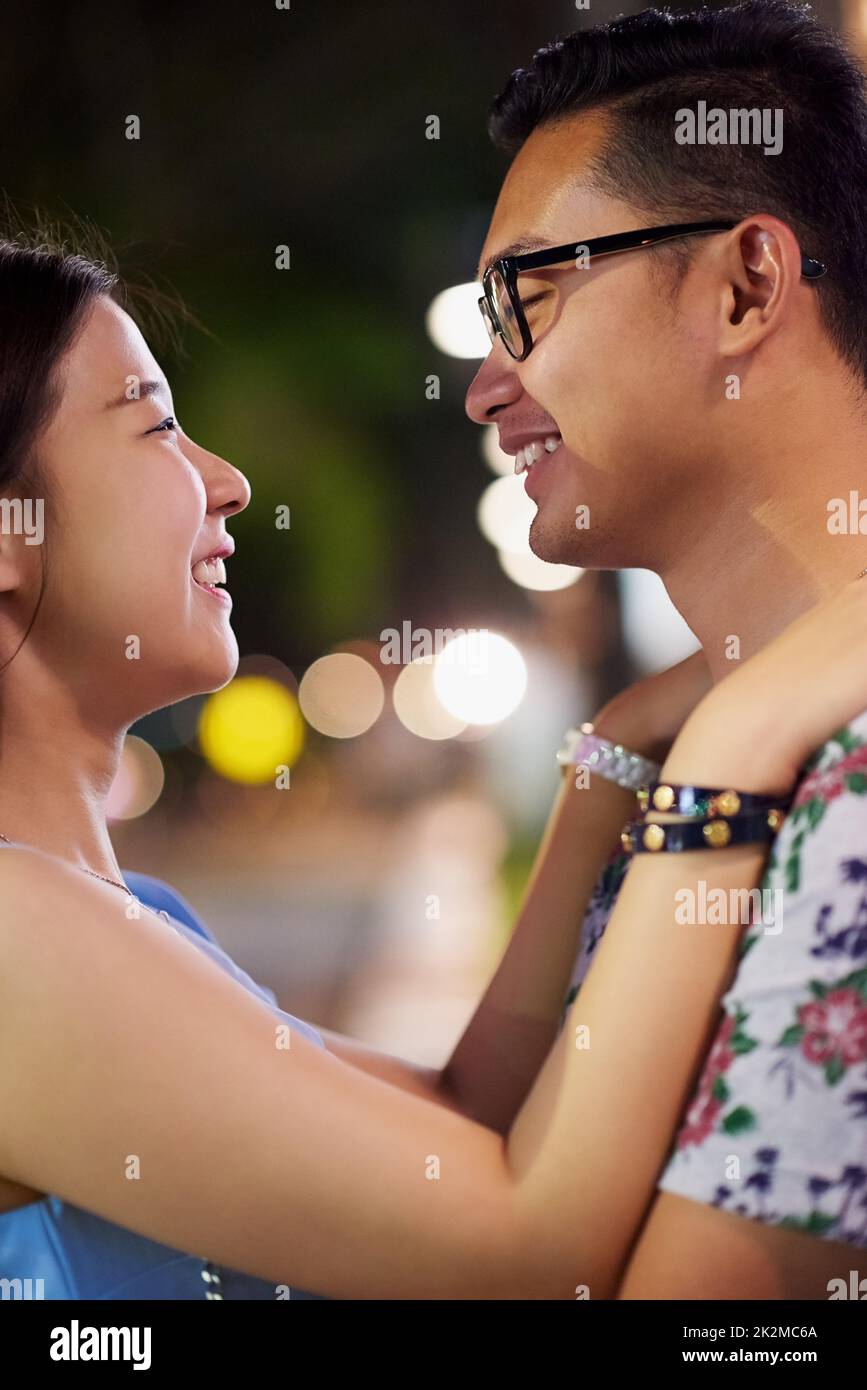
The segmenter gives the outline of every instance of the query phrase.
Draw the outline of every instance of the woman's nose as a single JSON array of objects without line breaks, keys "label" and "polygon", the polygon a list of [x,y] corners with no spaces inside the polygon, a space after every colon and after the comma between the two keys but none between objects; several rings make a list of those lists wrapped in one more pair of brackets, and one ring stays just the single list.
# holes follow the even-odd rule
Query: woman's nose
[{"label": "woman's nose", "polygon": [[251,500],[251,487],[245,475],[237,468],[226,460],[208,451],[200,451],[206,454],[207,462],[200,465],[200,469],[206,489],[209,511],[222,511],[226,516],[235,514],[245,509]]}]

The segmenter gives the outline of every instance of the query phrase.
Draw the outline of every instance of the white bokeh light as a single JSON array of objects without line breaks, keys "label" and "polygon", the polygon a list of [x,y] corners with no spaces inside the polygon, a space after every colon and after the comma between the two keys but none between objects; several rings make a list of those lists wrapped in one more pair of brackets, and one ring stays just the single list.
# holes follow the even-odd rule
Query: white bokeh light
[{"label": "white bokeh light", "polygon": [[428,335],[439,350],[453,357],[466,359],[487,357],[491,344],[477,303],[483,292],[479,283],[466,283],[448,288],[437,295],[428,308],[425,319]]},{"label": "white bokeh light", "polygon": [[486,631],[461,635],[448,642],[436,659],[434,670],[434,685],[438,698],[449,713],[468,724],[485,726],[497,723],[508,717],[521,703],[527,688],[527,669],[523,657],[515,645],[502,635]]},{"label": "white bokeh light", "polygon": [[536,514],[536,506],[525,492],[521,477],[512,476],[499,478],[489,484],[480,497],[477,509],[477,518],[480,529],[487,540],[498,549],[506,550],[514,554],[531,554],[528,539],[530,526]]},{"label": "white bokeh light", "polygon": [[575,583],[584,572],[582,568],[559,564],[545,562],[533,553],[516,553],[499,549],[498,556],[501,567],[509,578],[515,583],[527,589],[541,592],[565,589]]},{"label": "white bokeh light", "polygon": [[499,431],[496,425],[492,424],[483,428],[481,437],[482,441],[481,449],[483,458],[491,471],[500,476],[514,476],[515,468],[515,458],[501,449],[499,442]]},{"label": "white bokeh light", "polygon": [[452,738],[463,732],[467,725],[466,721],[456,717],[446,709],[438,697],[434,684],[434,657],[419,657],[405,666],[399,675],[392,691],[392,697],[396,715],[406,729],[417,736],[430,740],[440,740]]},{"label": "white bokeh light", "polygon": [[336,652],[317,659],[306,671],[299,686],[298,701],[306,721],[320,733],[333,738],[354,738],[364,733],[379,719],[385,700],[384,683],[375,668],[361,656],[347,652]]},{"label": "white bokeh light", "polygon": [[655,573],[642,569],[625,569],[618,572],[618,583],[621,597],[624,644],[635,664],[644,672],[655,672],[666,668],[685,658],[699,647],[698,640],[670,599],[662,581]]}]

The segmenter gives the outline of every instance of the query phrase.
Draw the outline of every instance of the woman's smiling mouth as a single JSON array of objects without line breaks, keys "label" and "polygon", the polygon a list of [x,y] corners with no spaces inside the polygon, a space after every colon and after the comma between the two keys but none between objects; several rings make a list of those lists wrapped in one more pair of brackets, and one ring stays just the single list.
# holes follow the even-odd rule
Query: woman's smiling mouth
[{"label": "woman's smiling mouth", "polygon": [[224,561],[221,556],[212,556],[200,560],[191,567],[191,576],[196,586],[210,595],[226,606],[231,605],[231,597],[227,591],[217,587],[226,582],[226,573]]}]

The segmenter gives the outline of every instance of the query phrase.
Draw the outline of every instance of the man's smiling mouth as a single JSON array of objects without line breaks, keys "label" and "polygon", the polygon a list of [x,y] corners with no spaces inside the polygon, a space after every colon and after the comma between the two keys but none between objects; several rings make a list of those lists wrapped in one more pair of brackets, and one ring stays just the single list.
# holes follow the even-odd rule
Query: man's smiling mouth
[{"label": "man's smiling mouth", "polygon": [[550,454],[556,451],[562,442],[561,435],[554,433],[531,441],[518,450],[515,456],[515,465],[514,469],[516,476],[531,469],[536,461],[546,453]]}]

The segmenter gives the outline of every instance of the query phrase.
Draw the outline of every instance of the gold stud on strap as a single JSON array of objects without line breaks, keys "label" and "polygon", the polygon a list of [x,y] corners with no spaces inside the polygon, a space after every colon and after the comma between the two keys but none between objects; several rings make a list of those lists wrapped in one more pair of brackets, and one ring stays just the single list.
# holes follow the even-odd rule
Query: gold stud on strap
[{"label": "gold stud on strap", "polygon": [[645,828],[642,837],[642,841],[646,849],[650,851],[656,851],[661,850],[665,842],[665,831],[661,825],[654,823]]},{"label": "gold stud on strap", "polygon": [[736,816],[741,808],[741,798],[735,790],[730,789],[721,792],[715,799],[714,806],[716,814],[726,817]]},{"label": "gold stud on strap", "polygon": [[715,820],[705,824],[702,829],[703,836],[712,847],[717,848],[727,845],[731,838],[731,828],[727,820]]},{"label": "gold stud on strap", "polygon": [[664,812],[670,810],[675,800],[675,794],[672,787],[665,784],[661,784],[654,790],[653,797],[653,804],[656,809]]}]

